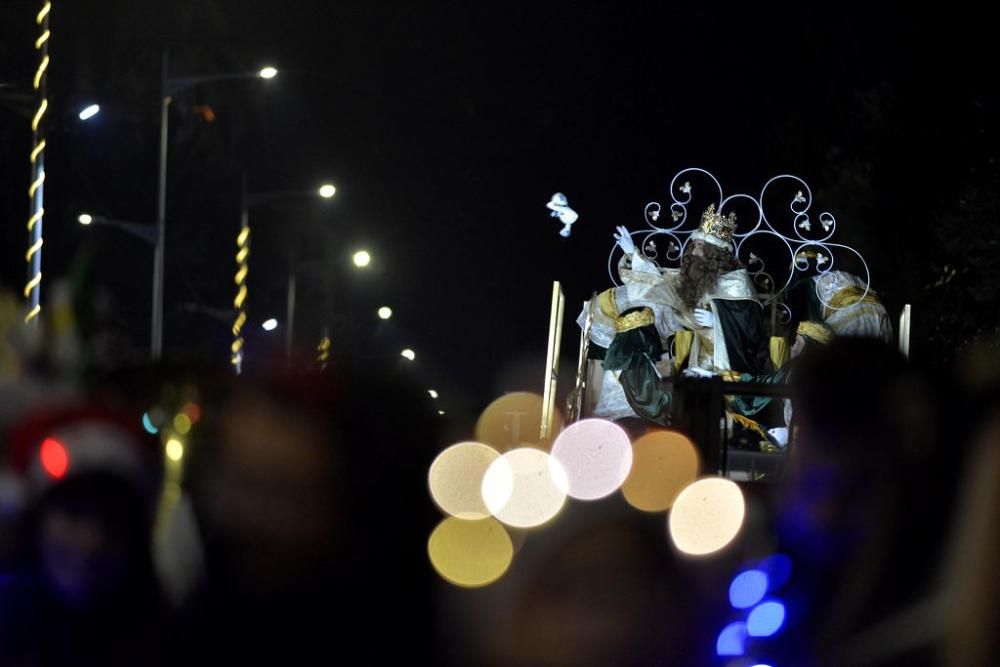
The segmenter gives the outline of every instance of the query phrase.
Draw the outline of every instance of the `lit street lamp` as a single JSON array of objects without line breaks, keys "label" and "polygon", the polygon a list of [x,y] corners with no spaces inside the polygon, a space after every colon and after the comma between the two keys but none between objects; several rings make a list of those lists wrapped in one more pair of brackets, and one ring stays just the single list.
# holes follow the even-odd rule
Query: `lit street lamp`
[{"label": "lit street lamp", "polygon": [[115,227],[124,231],[127,233],[155,246],[156,242],[156,229],[153,225],[111,218],[99,215],[93,215],[89,213],[82,213],[77,217],[77,221],[84,226],[97,225]]},{"label": "lit street lamp", "polygon": [[383,320],[387,320],[391,318],[393,313],[392,309],[386,306],[383,306],[378,309],[377,313],[379,318]]},{"label": "lit street lamp", "polygon": [[78,118],[83,121],[85,121],[95,116],[99,113],[101,107],[97,104],[90,104],[82,109],[78,114]]},{"label": "lit street lamp", "polygon": [[274,330],[278,327],[278,322],[276,318],[269,318],[263,322],[261,326],[264,330],[269,332]]},{"label": "lit street lamp", "polygon": [[369,252],[365,250],[359,250],[353,254],[352,259],[355,266],[359,268],[364,268],[370,265],[371,260],[371,256]]},{"label": "lit street lamp", "polygon": [[162,57],[160,139],[158,173],[157,218],[157,234],[155,246],[153,279],[151,352],[153,360],[159,360],[162,355],[164,277],[164,260],[168,141],[169,108],[174,95],[202,83],[225,80],[246,79],[270,79],[277,75],[277,69],[269,66],[255,72],[228,73],[178,78],[170,78],[168,74],[168,56],[166,50]]}]

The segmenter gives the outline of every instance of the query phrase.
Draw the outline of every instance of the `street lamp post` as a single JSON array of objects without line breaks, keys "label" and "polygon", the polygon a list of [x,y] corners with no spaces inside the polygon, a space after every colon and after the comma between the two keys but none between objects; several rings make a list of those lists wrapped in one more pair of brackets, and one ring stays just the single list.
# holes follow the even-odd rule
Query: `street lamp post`
[{"label": "street lamp post", "polygon": [[77,221],[82,225],[86,226],[97,225],[114,227],[123,230],[131,235],[141,239],[155,247],[157,242],[157,230],[153,225],[89,214],[90,213],[84,213],[78,216]]},{"label": "street lamp post", "polygon": [[[249,269],[249,246],[251,231],[249,224],[249,212],[252,207],[282,199],[293,199],[318,196],[324,199],[331,199],[337,191],[334,185],[328,183],[321,185],[318,190],[275,191],[247,194],[246,176],[244,172],[242,181],[241,202],[241,226],[237,240],[238,250],[236,258],[238,267],[235,277],[237,293],[233,303],[237,313],[233,326],[233,337],[231,362],[237,375],[242,372],[243,350],[242,328],[246,321],[247,281]],[[286,311],[285,336],[286,358],[291,359],[294,331],[296,288],[295,268],[290,260],[286,297]]]},{"label": "street lamp post", "polygon": [[158,174],[157,215],[156,221],[157,233],[154,260],[151,329],[151,356],[155,362],[162,358],[164,278],[164,261],[168,144],[169,109],[173,96],[184,90],[202,83],[225,80],[258,78],[271,79],[278,73],[274,67],[266,67],[255,72],[232,73],[176,78],[170,79],[168,73],[168,55],[165,50],[162,57],[160,138]]}]

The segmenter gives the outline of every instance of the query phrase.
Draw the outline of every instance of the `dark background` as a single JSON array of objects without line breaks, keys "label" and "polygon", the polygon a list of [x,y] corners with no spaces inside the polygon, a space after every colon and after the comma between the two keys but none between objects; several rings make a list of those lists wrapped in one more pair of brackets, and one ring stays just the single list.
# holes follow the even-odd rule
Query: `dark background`
[{"label": "dark background", "polygon": [[[172,77],[279,67],[279,78],[207,84],[178,95],[172,107],[166,264],[165,346],[168,354],[227,362],[230,321],[191,310],[231,307],[241,172],[246,168],[251,191],[311,189],[328,180],[338,184],[334,201],[285,201],[253,211],[247,365],[270,349],[257,325],[271,315],[283,319],[288,262],[302,263],[296,339],[305,354],[329,325],[335,354],[393,356],[409,345],[419,354],[413,370],[442,393],[441,405],[454,416],[474,415],[504,389],[541,390],[551,281],[562,280],[567,298],[564,370],[575,365],[575,317],[585,296],[608,285],[605,264],[615,225],[642,226],[645,202],[664,199],[671,175],[688,165],[708,168],[730,192],[756,192],[770,175],[794,172],[812,185],[817,207],[837,214],[839,241],[854,246],[869,260],[874,284],[895,318],[904,303],[914,304],[913,353],[945,364],[976,334],[996,330],[995,303],[1000,282],[997,148],[998,124],[993,23],[956,6],[887,10],[874,6],[725,7],[694,3],[421,3],[222,0],[84,0],[53,5],[49,90],[51,133],[47,155],[44,282],[71,275],[79,287],[81,327],[86,335],[95,294],[112,297],[122,355],[142,356],[149,334],[151,249],[113,229],[81,228],[74,220],[82,209],[142,222],[154,220],[161,53],[168,47]],[[8,94],[0,118],[0,269],[4,286],[19,293],[23,284],[30,129]],[[27,88],[35,68],[36,2],[5,0],[0,6],[0,83]],[[555,190],[565,192],[581,217],[568,240],[543,206]],[[363,245],[375,256],[367,273],[350,268],[350,253]],[[90,100],[104,111],[87,125],[75,121],[74,111]],[[377,320],[374,310],[385,303],[396,311],[389,323]],[[216,118],[210,123],[197,105],[209,105]]]}]

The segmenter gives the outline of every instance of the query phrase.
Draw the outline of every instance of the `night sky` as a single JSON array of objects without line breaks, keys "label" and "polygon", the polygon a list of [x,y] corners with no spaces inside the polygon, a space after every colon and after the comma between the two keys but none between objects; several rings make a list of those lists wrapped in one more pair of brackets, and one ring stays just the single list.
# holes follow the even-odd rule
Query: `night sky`
[{"label": "night sky", "polygon": [[[300,266],[297,341],[305,352],[331,326],[336,354],[395,356],[407,344],[419,354],[414,370],[442,392],[443,405],[458,415],[473,414],[505,389],[541,389],[551,280],[562,280],[567,298],[564,371],[575,365],[577,334],[573,321],[586,294],[608,286],[605,264],[615,225],[641,226],[644,203],[664,197],[671,175],[688,165],[708,168],[730,192],[755,192],[768,177],[787,171],[801,176],[812,185],[817,207],[837,214],[840,240],[858,248],[870,261],[874,284],[894,317],[905,302],[915,304],[915,353],[924,354],[995,324],[997,213],[997,83],[989,68],[993,24],[967,13],[909,6],[903,13],[838,6],[765,8],[753,2],[734,9],[695,3],[440,3],[406,2],[56,0],[52,15],[51,118],[64,124],[50,139],[45,228],[44,278],[74,275],[95,295],[101,286],[115,299],[115,322],[138,356],[148,343],[151,250],[111,229],[82,229],[74,220],[81,209],[145,223],[154,220],[160,53],[170,50],[172,77],[278,66],[278,79],[204,85],[179,95],[172,108],[167,242],[166,347],[169,354],[227,360],[229,323],[191,309],[227,309],[231,301],[241,173],[246,170],[251,191],[311,189],[328,180],[339,187],[334,201],[290,200],[254,210],[248,363],[267,346],[257,325],[269,316],[283,317],[288,262]],[[19,291],[23,281],[30,131],[8,103],[0,117],[0,263],[4,286]],[[31,85],[35,2],[5,0],[0,7],[0,84]],[[565,240],[544,205],[554,191],[564,192],[582,217]],[[927,288],[963,260],[965,281],[951,293]],[[88,126],[73,121],[72,111],[90,99],[103,104],[104,112]],[[350,267],[350,253],[363,245],[375,256],[372,270],[361,274]],[[388,324],[377,320],[374,310],[387,303],[397,314]],[[948,243],[958,229],[977,250]]]}]

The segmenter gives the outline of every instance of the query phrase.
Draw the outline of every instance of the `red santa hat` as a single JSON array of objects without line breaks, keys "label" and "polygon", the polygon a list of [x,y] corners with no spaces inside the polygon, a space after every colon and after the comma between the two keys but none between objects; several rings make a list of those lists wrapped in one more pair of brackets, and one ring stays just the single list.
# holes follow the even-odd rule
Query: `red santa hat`
[{"label": "red santa hat", "polygon": [[140,420],[102,406],[74,405],[47,408],[30,413],[15,426],[9,434],[11,449],[11,469],[20,476],[27,502],[34,502],[55,484],[92,473],[111,474],[130,483],[144,499],[155,500],[160,464],[156,447],[139,428]]}]

